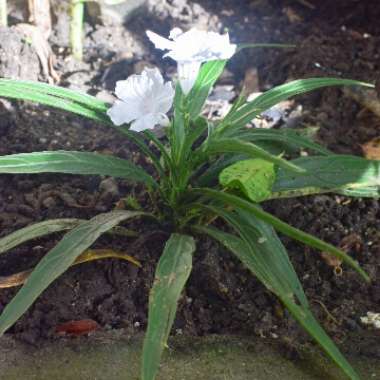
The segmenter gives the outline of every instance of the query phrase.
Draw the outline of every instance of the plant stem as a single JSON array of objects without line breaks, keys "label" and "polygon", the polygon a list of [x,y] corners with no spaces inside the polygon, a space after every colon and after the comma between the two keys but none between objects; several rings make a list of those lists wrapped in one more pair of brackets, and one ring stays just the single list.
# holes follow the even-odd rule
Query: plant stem
[{"label": "plant stem", "polygon": [[0,26],[2,27],[6,27],[8,26],[7,17],[7,0],[0,0]]},{"label": "plant stem", "polygon": [[81,61],[83,57],[83,27],[84,5],[84,0],[71,0],[71,13],[70,36],[70,41],[72,53],[74,58]]}]

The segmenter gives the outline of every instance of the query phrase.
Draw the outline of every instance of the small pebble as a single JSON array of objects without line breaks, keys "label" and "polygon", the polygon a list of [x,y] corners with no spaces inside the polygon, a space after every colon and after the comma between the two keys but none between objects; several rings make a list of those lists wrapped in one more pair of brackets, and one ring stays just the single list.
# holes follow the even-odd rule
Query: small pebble
[{"label": "small pebble", "polygon": [[367,311],[367,316],[361,317],[360,319],[362,324],[372,326],[376,329],[380,329],[380,313],[368,312]]}]

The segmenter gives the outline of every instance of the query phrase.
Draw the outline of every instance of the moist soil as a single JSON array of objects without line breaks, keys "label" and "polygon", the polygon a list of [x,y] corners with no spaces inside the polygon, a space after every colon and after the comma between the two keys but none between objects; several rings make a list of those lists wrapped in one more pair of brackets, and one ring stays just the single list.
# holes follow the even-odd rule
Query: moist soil
[{"label": "moist soil", "polygon": [[[289,80],[317,76],[336,76],[375,82],[379,76],[380,26],[378,22],[380,6],[376,1],[297,1],[169,0],[161,1],[151,0],[146,2],[145,8],[123,24],[99,24],[88,20],[85,26],[85,58],[83,63],[74,62],[67,52],[67,19],[60,12],[49,42],[56,56],[55,68],[61,79],[60,85],[84,90],[110,102],[115,82],[141,70],[145,64],[158,65],[170,77],[176,70],[170,59],[161,60],[161,53],[154,50],[144,35],[147,28],[166,35],[174,25],[185,29],[193,26],[221,31],[228,27],[233,42],[276,42],[297,44],[297,49],[258,49],[242,52],[233,58],[220,82],[237,94],[252,71],[255,77],[253,91],[262,91]],[[339,277],[318,252],[283,238],[314,312],[324,327],[337,343],[346,343],[346,350],[380,358],[378,335],[359,323],[367,311],[380,312],[380,208],[378,200],[349,198],[333,195],[319,195],[266,203],[265,208],[292,225],[347,250],[372,277],[372,284],[366,284],[346,265]],[[145,223],[135,221],[132,227],[140,233],[138,238],[104,236],[95,244],[97,248],[111,248],[129,253],[141,262],[141,269],[127,262],[110,259],[79,265],[70,269],[50,286],[7,334],[38,346],[48,339],[59,339],[55,332],[56,325],[72,320],[93,319],[104,329],[125,329],[131,336],[141,333],[146,328],[148,292],[153,280],[154,269],[168,235]],[[296,355],[298,346],[310,341],[275,298],[231,255],[212,241],[199,237],[193,272],[180,303],[172,334],[196,335],[227,334],[256,335],[278,339],[291,355]],[[121,198],[133,195],[142,206],[148,203],[142,189],[124,181],[98,177],[44,174],[38,175],[0,175],[0,237],[31,223],[54,218],[88,218],[112,209]],[[39,106],[18,102],[0,101],[0,154],[63,149],[100,152],[130,159],[149,169],[149,164],[127,140],[108,127]],[[379,119],[338,89],[330,88],[297,98],[292,104],[292,125],[281,120],[274,127],[304,128],[315,127],[317,140],[334,152],[362,155],[360,145],[378,136]],[[17,26],[1,30],[0,47],[3,56],[21,55],[14,67],[1,57],[2,75],[46,79],[37,69],[38,57],[18,33]],[[56,234],[23,245],[0,257],[0,277],[31,268],[58,242],[62,235]],[[17,289],[0,289],[0,312],[16,293]],[[10,18],[14,25],[21,21],[16,8]],[[26,63],[32,68],[25,72]]]}]

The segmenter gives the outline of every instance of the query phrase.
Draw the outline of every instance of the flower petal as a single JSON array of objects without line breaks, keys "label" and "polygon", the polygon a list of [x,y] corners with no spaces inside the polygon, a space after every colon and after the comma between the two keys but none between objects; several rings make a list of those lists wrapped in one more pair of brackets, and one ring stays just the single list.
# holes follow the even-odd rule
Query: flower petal
[{"label": "flower petal", "polygon": [[208,32],[208,39],[209,49],[212,54],[209,60],[218,59],[229,59],[236,51],[237,46],[230,43],[229,35],[228,33],[221,35],[217,33],[213,32]]},{"label": "flower petal", "polygon": [[160,92],[156,94],[156,105],[155,110],[158,112],[166,114],[171,108],[173,103],[175,92],[171,82],[166,82],[162,88],[161,86]]},{"label": "flower petal", "polygon": [[131,125],[130,130],[134,131],[139,132],[143,131],[147,129],[154,129],[155,125],[160,124],[161,120],[162,122],[162,117],[158,114],[147,114],[135,120]]},{"label": "flower petal", "polygon": [[149,79],[144,73],[140,75],[136,74],[132,75],[126,80],[118,81],[116,82],[115,93],[118,98],[126,102],[141,100],[143,99],[145,94],[149,91],[151,87],[151,83],[149,83]]},{"label": "flower petal", "polygon": [[149,30],[145,32],[147,36],[157,49],[164,50],[169,50],[173,49],[175,43]]},{"label": "flower petal", "polygon": [[158,68],[145,68],[142,74],[143,75],[147,75],[145,76],[151,80],[152,80],[154,86],[162,86],[164,82],[164,81],[163,77]]},{"label": "flower petal", "polygon": [[163,57],[169,57],[178,62],[185,61],[196,61],[203,62],[220,59],[228,59],[236,52],[236,45],[230,43],[229,34],[221,34],[214,32],[210,32],[198,30],[193,28],[188,31],[183,33],[179,28],[174,28],[170,33],[169,37],[175,41],[170,41],[150,31],[147,32],[148,36],[158,49],[169,50]]},{"label": "flower petal", "polygon": [[188,95],[196,81],[201,65],[201,62],[197,61],[192,61],[194,62],[189,61],[191,62],[178,62],[178,72],[179,80],[182,90],[185,95]]},{"label": "flower petal", "polygon": [[169,39],[176,40],[182,33],[183,35],[183,30],[177,27],[176,27],[171,30],[169,35]]},{"label": "flower petal", "polygon": [[120,125],[134,121],[131,126],[132,130],[140,131],[146,129],[151,129],[157,124],[167,124],[168,120],[165,114],[169,111],[172,106],[175,92],[170,82],[165,83],[160,71],[156,68],[145,68],[140,75],[132,75],[126,80],[117,82],[115,91],[120,100],[117,100],[113,106],[107,112],[107,113],[115,125]]},{"label": "flower petal", "polygon": [[113,123],[117,126],[127,123],[129,123],[133,120],[141,116],[139,109],[133,104],[128,104],[123,101],[116,100],[113,106],[107,110],[107,114],[111,119]]}]

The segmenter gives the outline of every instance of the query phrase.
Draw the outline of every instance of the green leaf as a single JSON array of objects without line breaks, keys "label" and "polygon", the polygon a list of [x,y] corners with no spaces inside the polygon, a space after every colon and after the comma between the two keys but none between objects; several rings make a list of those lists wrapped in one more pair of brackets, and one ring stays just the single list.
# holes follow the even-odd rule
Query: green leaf
[{"label": "green leaf", "polygon": [[133,181],[142,182],[151,185],[156,185],[154,179],[141,168],[124,159],[111,156],[87,152],[65,151],[47,151],[43,152],[25,153],[0,156],[0,173],[27,174],[49,172],[88,175],[106,175],[116,177],[125,178]]},{"label": "green leaf", "polygon": [[144,340],[142,370],[142,380],[154,380],[158,370],[161,356],[166,344],[175,316],[179,298],[192,269],[192,257],[195,250],[195,244],[194,240],[191,236],[178,234],[172,234],[166,245],[157,267],[154,283],[149,298],[149,313],[147,333]]},{"label": "green leaf", "polygon": [[354,197],[361,198],[365,197],[370,198],[380,198],[380,187],[378,186],[364,186],[356,189],[357,188],[344,187],[336,191],[337,193],[350,197]]},{"label": "green leaf", "polygon": [[370,84],[358,81],[338,78],[309,78],[307,79],[302,79],[283,84],[263,93],[252,101],[246,103],[223,120],[219,126],[218,133],[222,134],[229,130],[235,130],[245,126],[248,123],[260,114],[266,110],[282,101],[287,99],[293,96],[305,93],[319,88],[333,86],[355,86],[355,85],[373,88],[374,86]]},{"label": "green leaf", "polygon": [[213,86],[222,73],[225,67],[227,60],[215,60],[204,63],[201,68],[196,81],[193,87],[188,96],[188,110],[190,114],[190,118],[193,120],[197,118],[201,112],[203,106]]},{"label": "green leaf", "polygon": [[272,192],[272,188],[276,175],[274,164],[261,159],[252,159],[248,160],[240,161],[224,169],[219,176],[219,180],[222,186],[233,189],[237,189],[241,191],[250,199],[255,202],[260,202],[268,198]]},{"label": "green leaf", "polygon": [[246,159],[246,155],[237,155],[227,154],[222,156],[218,159],[212,163],[208,164],[206,170],[201,171],[201,173],[199,176],[195,171],[195,183],[197,187],[211,187],[216,184],[219,174],[222,170],[228,166],[244,159]]},{"label": "green leaf", "polygon": [[120,132],[128,137],[128,139],[132,141],[146,156],[150,158],[154,166],[162,178],[165,176],[164,170],[157,155],[151,150],[144,140],[143,136],[149,137],[149,135],[136,132],[130,130],[126,127],[120,126],[122,127],[116,127]]},{"label": "green leaf", "polygon": [[200,116],[196,119],[192,121],[190,128],[191,128],[186,138],[186,143],[185,141],[186,148],[188,152],[191,152],[194,143],[205,134],[208,129],[210,124],[208,120],[205,118]]},{"label": "green leaf", "polygon": [[[298,166],[305,169],[305,173],[298,175],[294,175],[280,169],[273,187],[274,197],[290,197],[298,195],[316,193],[329,191],[350,193],[354,195],[355,190],[358,192],[357,197],[367,191],[367,195],[378,197],[380,190],[380,161],[374,160],[368,160],[360,157],[345,155],[332,155],[328,156],[320,156],[304,157],[291,161]],[[361,188],[364,191],[360,192]]]},{"label": "green leaf", "polygon": [[295,318],[302,326],[321,346],[337,365],[353,380],[358,380],[359,377],[312,315],[300,282],[283,245],[271,227],[253,216],[240,210],[236,213],[226,211],[212,207],[215,212],[222,217],[240,234],[241,238],[218,230],[212,227],[198,227],[196,231],[208,234],[224,245],[240,259],[264,284],[270,290],[277,295]]},{"label": "green leaf", "polygon": [[53,219],[30,225],[20,229],[0,239],[0,254],[5,252],[27,241],[53,233],[71,229],[75,227],[80,224],[83,220],[71,218],[65,219]]},{"label": "green leaf", "polygon": [[[15,99],[35,102],[73,113],[107,124],[110,124],[110,120],[106,114],[106,109],[101,108],[102,106],[98,103],[89,101],[82,103],[75,99],[79,97],[79,93],[71,91],[69,96],[60,96],[50,95],[47,88],[45,92],[39,91],[33,88],[35,86],[39,87],[37,83],[33,86],[19,86],[16,81],[6,80],[10,82],[0,86],[0,97],[5,97]],[[60,89],[60,91],[70,91],[59,87],[53,87],[56,89]],[[43,86],[49,86],[51,85],[43,84]],[[84,97],[90,95],[82,95]]]},{"label": "green leaf", "polygon": [[323,329],[313,315],[310,310],[306,310],[298,305],[290,299],[286,297],[282,297],[281,300],[285,306],[293,316],[301,325],[314,339],[325,351],[330,357],[345,373],[351,380],[360,380],[359,376],[346,360],[335,345],[333,341],[329,338]]},{"label": "green leaf", "polygon": [[186,100],[179,83],[177,83],[175,91],[174,104],[174,115],[173,124],[171,130],[171,141],[172,159],[177,166],[181,164],[181,160],[183,159],[183,155],[184,145],[186,137],[185,112],[186,108]]},{"label": "green leaf", "polygon": [[285,129],[272,129],[254,128],[245,130],[244,132],[239,131],[236,135],[239,139],[244,141],[258,143],[263,141],[270,142],[276,142],[280,143],[284,150],[292,151],[302,149],[308,149],[311,151],[318,153],[322,155],[329,155],[334,154],[324,147],[306,138],[295,131],[287,128]]},{"label": "green leaf", "polygon": [[266,160],[283,168],[283,169],[288,170],[299,173],[305,170],[286,160],[271,154],[266,151],[258,146],[252,143],[247,142],[234,138],[214,138],[208,143],[205,148],[206,154],[225,153],[230,153],[245,154],[253,158],[260,158]]},{"label": "green leaf", "polygon": [[271,226],[254,217],[239,210],[239,214],[219,208],[211,206],[207,206],[208,209],[225,220],[228,224],[232,226],[241,237],[241,239],[233,235],[221,231],[212,227],[197,227],[198,231],[203,231],[216,239],[229,249],[241,260],[243,264],[253,272],[266,287],[278,296],[286,294],[289,296],[295,296],[300,304],[307,307],[308,303],[300,282],[296,274],[285,249]]},{"label": "green leaf", "polygon": [[108,108],[108,104],[95,97],[81,92],[77,90],[73,90],[41,82],[27,81],[10,79],[0,78],[0,91],[3,89],[12,89],[20,91],[30,91],[35,93],[38,92],[42,94],[49,95],[68,100],[76,102],[86,106],[90,109],[98,110],[102,112],[106,112]]},{"label": "green leaf", "polygon": [[159,150],[161,154],[161,156],[166,164],[167,168],[171,168],[172,166],[172,162],[170,157],[168,153],[168,150],[155,134],[150,130],[146,130],[142,133],[149,139],[151,143],[156,145],[156,146]]},{"label": "green leaf", "polygon": [[132,218],[147,215],[141,212],[118,211],[98,215],[87,222],[82,223],[71,231],[67,233],[61,241],[51,250],[46,254],[36,267],[28,279],[27,283],[22,287],[11,301],[5,308],[0,317],[0,336],[19,319],[45,289],[57,278],[68,269],[79,255],[88,248],[104,233],[111,229],[122,221]]},{"label": "green leaf", "polygon": [[268,43],[241,43],[237,45],[237,51],[239,51],[248,48],[294,48],[297,46],[293,44]]},{"label": "green leaf", "polygon": [[124,127],[117,127],[112,123],[106,113],[109,107],[109,105],[93,96],[61,87],[39,82],[14,80],[10,79],[0,79],[0,96],[8,97],[16,99],[33,101],[56,108],[67,111],[96,120],[111,126],[126,135],[136,143],[143,152],[151,158],[157,170],[161,169],[156,158],[152,152],[144,143],[142,139],[131,131]]},{"label": "green leaf", "polygon": [[369,277],[364,270],[360,267],[358,263],[349,256],[343,251],[319,239],[318,238],[293,227],[261,209],[260,207],[254,204],[234,195],[225,193],[207,188],[193,189],[192,192],[193,192],[208,196],[212,199],[221,201],[233,207],[241,209],[251,213],[259,219],[273,226],[277,230],[290,237],[305,244],[333,255],[349,265],[354,269],[368,282],[370,281]]},{"label": "green leaf", "polygon": [[154,165],[162,177],[164,173],[158,159],[148,146],[147,147],[142,138],[132,131],[129,131],[128,128],[115,126],[110,120],[107,114],[109,105],[93,96],[61,87],[39,82],[14,80],[10,79],[0,79],[0,96],[21,100],[32,101],[76,114],[98,121],[110,126],[129,137],[143,152],[151,158]]},{"label": "green leaf", "polygon": [[[227,62],[227,60],[213,60],[215,61],[210,61],[203,64],[198,75],[196,82],[188,96],[189,102],[188,109],[190,114],[190,118],[194,120],[201,112],[204,104],[213,86],[223,72]],[[251,43],[247,43],[243,44],[238,44],[237,51],[247,48],[261,48],[259,47],[285,48],[294,47],[294,45],[279,44]]]}]

